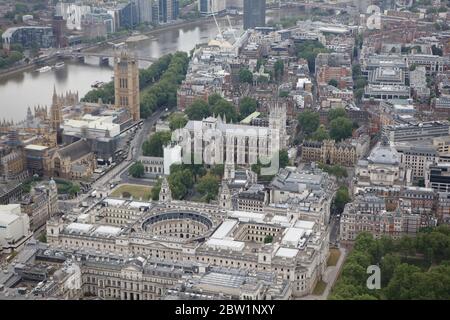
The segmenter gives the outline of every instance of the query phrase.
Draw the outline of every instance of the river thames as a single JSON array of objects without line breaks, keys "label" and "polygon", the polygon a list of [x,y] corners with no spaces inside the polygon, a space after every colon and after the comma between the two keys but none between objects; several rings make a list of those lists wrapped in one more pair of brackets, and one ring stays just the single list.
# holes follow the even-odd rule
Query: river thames
[{"label": "river thames", "polygon": [[[88,58],[85,63],[79,63],[67,61],[65,67],[61,69],[54,69],[48,72],[40,73],[34,70],[22,72],[0,79],[0,121],[4,118],[8,120],[20,121],[25,118],[28,106],[32,108],[37,105],[50,105],[54,85],[59,95],[70,90],[74,92],[78,91],[81,98],[91,89],[91,85],[96,81],[106,82],[111,80],[113,73],[112,67],[100,66],[97,58]],[[200,21],[187,26],[158,30],[152,33],[148,39],[129,44],[130,50],[137,51],[138,55],[158,58],[165,54],[179,50],[189,52],[197,44],[207,42],[218,34],[218,29],[213,21]],[[223,30],[229,27],[227,19],[219,21],[219,27]],[[268,19],[278,20],[278,12],[268,13]],[[241,22],[232,19],[233,28],[242,29]],[[282,16],[295,15],[295,11],[283,12]]]}]

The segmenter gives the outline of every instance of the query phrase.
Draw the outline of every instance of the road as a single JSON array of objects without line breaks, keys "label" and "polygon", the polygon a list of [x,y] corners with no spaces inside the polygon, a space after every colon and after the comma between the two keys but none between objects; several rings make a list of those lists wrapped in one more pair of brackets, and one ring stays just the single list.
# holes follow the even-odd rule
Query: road
[{"label": "road", "polygon": [[[126,159],[124,160],[102,176],[91,185],[93,191],[101,187],[109,186],[111,182],[122,178],[122,176],[127,177],[128,168],[142,155],[142,149],[141,147],[144,141],[149,135],[152,128],[160,118],[164,111],[157,111],[149,118],[145,120],[141,129],[140,128],[131,142]],[[88,202],[89,206],[94,201],[88,201],[90,193],[83,193],[76,198],[59,202],[59,209],[63,211],[68,211],[82,202]]]},{"label": "road", "polygon": [[340,220],[341,219],[336,216],[338,215],[332,214],[330,220],[330,243],[331,243],[335,244],[339,239]]}]

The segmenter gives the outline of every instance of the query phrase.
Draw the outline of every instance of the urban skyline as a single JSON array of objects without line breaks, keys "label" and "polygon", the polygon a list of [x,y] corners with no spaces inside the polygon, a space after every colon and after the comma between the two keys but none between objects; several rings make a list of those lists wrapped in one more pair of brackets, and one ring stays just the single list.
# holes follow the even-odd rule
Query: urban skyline
[{"label": "urban skyline", "polygon": [[[16,100],[32,94],[34,103],[14,111],[22,116],[9,120],[10,101],[3,101],[0,111],[0,300],[182,300],[170,314],[212,316],[215,311],[206,302],[203,309],[189,309],[189,300],[228,301],[229,312],[253,315],[280,310],[275,302],[231,311],[231,300],[355,300],[449,300],[450,288],[448,277],[450,256],[450,87],[449,4],[444,1],[375,1],[153,0],[48,2],[7,0],[0,4],[1,47],[0,66],[0,95],[9,96],[7,90],[21,90]],[[40,84],[41,91],[23,92],[24,83]]]}]

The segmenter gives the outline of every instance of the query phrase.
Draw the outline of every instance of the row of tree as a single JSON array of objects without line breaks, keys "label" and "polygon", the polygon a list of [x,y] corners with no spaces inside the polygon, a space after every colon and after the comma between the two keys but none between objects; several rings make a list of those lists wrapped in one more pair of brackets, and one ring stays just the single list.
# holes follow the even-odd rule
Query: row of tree
[{"label": "row of tree", "polygon": [[[329,299],[362,299],[366,300],[385,299],[392,300],[405,299],[410,300],[439,299],[446,300],[450,299],[450,226],[443,225],[438,227],[424,230],[418,233],[417,237],[413,238],[405,236],[397,240],[387,237],[376,239],[368,233],[362,233],[358,235],[353,250],[349,255],[343,268],[342,273]],[[367,288],[366,282],[369,275],[366,268],[371,265],[376,265],[380,267],[381,279],[381,289],[377,290]]]},{"label": "row of tree", "polygon": [[189,119],[190,120],[201,120],[212,115],[224,117],[226,118],[227,122],[233,121],[234,122],[241,120],[257,110],[258,105],[256,100],[249,97],[245,97],[241,99],[238,112],[233,104],[218,94],[213,94],[208,98],[208,102],[201,99],[196,100],[184,111]]},{"label": "row of tree", "polygon": [[12,51],[6,52],[8,51],[1,50],[0,55],[0,69],[4,68],[8,68],[12,66],[17,62],[18,62],[24,58],[23,52],[19,51]]},{"label": "row of tree", "polygon": [[[164,73],[168,68],[173,56],[172,54],[167,54],[160,58],[149,67],[139,72],[139,79],[140,89],[142,90],[146,88],[159,80]],[[112,81],[100,88],[94,89],[88,92],[81,101],[97,103],[100,98],[104,103],[114,104],[115,100],[114,86],[114,82]]]},{"label": "row of tree", "polygon": [[163,74],[158,82],[152,85],[150,88],[143,92],[141,102],[141,115],[144,119],[149,116],[158,109],[175,107],[177,103],[177,91],[180,84],[185,78],[189,62],[189,58],[186,52],[176,52],[173,56],[167,69]]}]

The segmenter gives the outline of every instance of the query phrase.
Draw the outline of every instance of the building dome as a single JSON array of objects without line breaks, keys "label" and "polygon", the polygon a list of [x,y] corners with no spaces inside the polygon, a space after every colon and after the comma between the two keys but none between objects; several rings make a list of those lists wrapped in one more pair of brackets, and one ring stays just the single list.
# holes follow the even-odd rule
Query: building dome
[{"label": "building dome", "polygon": [[389,145],[389,142],[383,141],[376,146],[371,152],[367,160],[371,163],[375,164],[398,165],[400,162],[400,158],[399,154],[395,148]]}]

